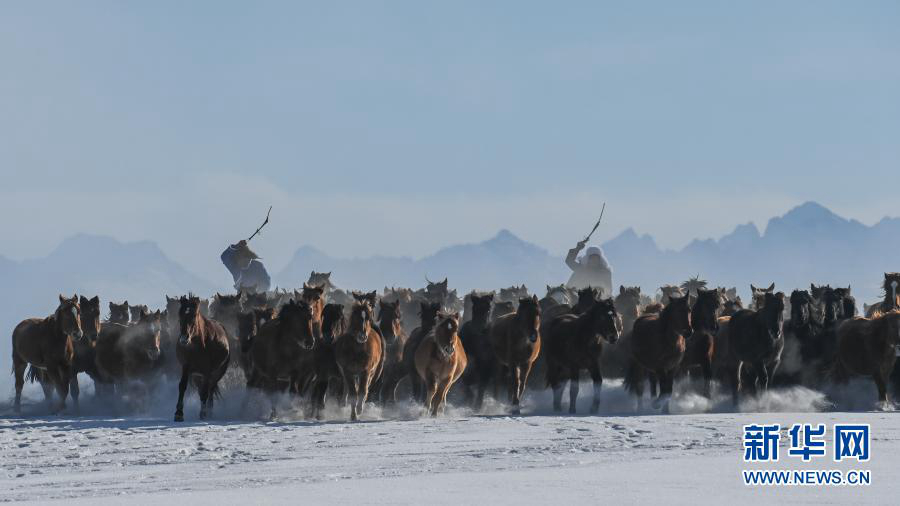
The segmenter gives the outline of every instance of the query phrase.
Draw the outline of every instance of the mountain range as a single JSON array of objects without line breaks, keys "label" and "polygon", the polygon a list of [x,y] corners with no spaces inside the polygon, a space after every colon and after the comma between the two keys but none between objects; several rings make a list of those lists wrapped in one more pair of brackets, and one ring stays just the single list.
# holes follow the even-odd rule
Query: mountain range
[{"label": "mountain range", "polygon": [[[763,233],[751,222],[718,239],[695,240],[680,250],[661,249],[651,236],[628,229],[601,245],[613,269],[614,284],[641,285],[649,293],[662,284],[677,283],[697,274],[715,286],[736,286],[746,295],[750,283],[766,285],[774,281],[781,291],[806,286],[811,282],[845,286],[852,283],[854,293],[862,302],[877,299],[883,271],[900,270],[900,218],[886,218],[871,226],[839,216],[815,202],[807,202],[768,222]],[[50,314],[55,307],[57,293],[99,294],[104,302],[127,300],[161,306],[166,294],[196,293],[207,294],[228,283],[206,281],[173,261],[152,241],[125,243],[109,237],[80,234],[66,239],[46,257],[14,262],[0,255],[0,277],[7,287],[0,305],[0,327],[9,331],[24,317]],[[450,279],[450,285],[462,293],[472,289],[488,289],[524,283],[541,294],[546,284],[564,283],[570,274],[561,257],[503,230],[481,243],[448,246],[425,258],[383,257],[336,258],[308,245],[299,249],[283,270],[273,273],[273,282],[280,287],[298,287],[314,271],[333,271],[332,280],[341,288],[380,289],[386,286],[422,287],[426,280]],[[9,339],[0,339],[0,370],[9,359]]]}]

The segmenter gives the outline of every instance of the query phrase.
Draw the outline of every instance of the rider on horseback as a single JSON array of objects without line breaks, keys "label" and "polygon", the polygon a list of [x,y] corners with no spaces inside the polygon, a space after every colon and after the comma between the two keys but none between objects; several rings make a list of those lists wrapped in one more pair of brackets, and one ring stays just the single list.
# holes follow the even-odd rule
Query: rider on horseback
[{"label": "rider on horseback", "polygon": [[234,286],[236,290],[251,293],[264,293],[270,289],[270,277],[258,256],[248,246],[246,240],[242,240],[229,246],[221,255],[221,259],[232,275],[234,280]]},{"label": "rider on horseback", "polygon": [[566,286],[578,289],[584,288],[588,286],[602,288],[602,297],[611,297],[612,290],[611,268],[601,249],[595,246],[588,247],[582,258],[578,258],[578,253],[585,248],[587,240],[583,240],[578,242],[575,248],[570,249],[566,258],[566,263],[573,272]]}]

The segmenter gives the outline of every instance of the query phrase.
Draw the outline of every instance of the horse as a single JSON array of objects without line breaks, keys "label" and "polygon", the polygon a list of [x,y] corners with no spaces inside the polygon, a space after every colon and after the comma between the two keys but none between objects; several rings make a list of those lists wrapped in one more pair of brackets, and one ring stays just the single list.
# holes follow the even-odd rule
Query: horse
[{"label": "horse", "polygon": [[896,361],[900,339],[900,311],[893,311],[872,319],[857,317],[842,322],[837,329],[837,352],[832,374],[836,381],[845,383],[851,374],[871,376],[877,387],[879,402],[883,408],[888,406],[887,382]]},{"label": "horse", "polygon": [[682,369],[687,370],[698,365],[703,373],[704,385],[703,393],[708,399],[711,394],[712,364],[715,348],[715,337],[720,329],[719,320],[722,304],[722,294],[718,289],[708,290],[697,287],[696,292],[696,299],[691,310],[691,323],[693,331],[691,336],[687,338],[685,354],[682,361]]},{"label": "horse", "polygon": [[509,287],[500,289],[496,298],[496,302],[513,302],[514,307],[520,299],[530,297],[527,288],[524,284],[519,286],[514,285]]},{"label": "horse", "polygon": [[492,322],[503,316],[510,314],[515,313],[516,309],[516,304],[512,301],[497,301],[495,300],[491,314],[491,320]]},{"label": "horse", "polygon": [[884,293],[883,300],[870,306],[866,311],[866,318],[873,318],[894,310],[900,308],[900,273],[896,272],[885,272],[882,288]]},{"label": "horse", "polygon": [[129,305],[127,300],[122,303],[118,304],[111,302],[108,304],[110,313],[107,321],[110,323],[115,323],[123,325],[127,325],[130,320]]},{"label": "horse", "polygon": [[775,285],[774,281],[768,288],[761,288],[757,287],[752,284],[750,285],[751,289],[751,297],[750,310],[759,311],[766,300],[766,294],[774,293]]},{"label": "horse", "polygon": [[[241,348],[241,344],[238,335],[239,320],[238,316],[242,313],[243,309],[242,304],[243,294],[239,292],[235,295],[223,295],[216,293],[210,306],[210,314],[212,318],[223,326],[229,338],[229,348],[232,350],[237,350]],[[239,361],[240,366],[244,364]]]},{"label": "horse", "polygon": [[310,307],[313,319],[313,327],[314,333],[317,339],[321,338],[322,332],[322,326],[323,312],[325,304],[325,290],[324,286],[315,286],[304,283],[299,299],[307,303]]},{"label": "horse", "polygon": [[733,357],[736,368],[730,372],[733,402],[737,405],[742,386],[742,369],[744,364],[748,364],[752,367],[751,378],[755,386],[765,391],[780,362],[784,344],[783,330],[784,294],[780,292],[776,294],[765,290],[759,310],[742,310],[731,317],[729,324],[729,350]]},{"label": "horse", "polygon": [[79,390],[77,374],[85,373],[93,380],[95,387],[95,392],[102,392],[105,386],[100,377],[95,364],[95,345],[99,334],[102,328],[100,301],[98,295],[90,299],[80,295],[79,302],[81,313],[81,323],[85,338],[73,341],[74,360],[73,365],[73,372],[70,382],[70,393],[73,397],[73,401],[77,403],[80,389]]},{"label": "horse", "polygon": [[384,363],[382,341],[374,329],[371,307],[366,303],[356,302],[352,309],[348,327],[344,334],[338,337],[334,345],[335,360],[343,378],[345,392],[350,395],[351,407],[351,421],[356,421],[363,410],[364,405],[367,400],[370,387],[375,380],[381,375]]},{"label": "horse", "polygon": [[366,292],[352,291],[351,294],[356,302],[360,302],[368,304],[370,308],[374,311],[377,305],[378,301],[378,297],[377,292],[374,290],[370,292]]},{"label": "horse", "polygon": [[441,308],[440,302],[422,302],[420,305],[420,325],[412,331],[404,346],[402,358],[404,366],[404,374],[409,376],[412,389],[412,396],[414,400],[424,402],[424,386],[419,379],[415,367],[415,351],[423,339],[431,330],[436,323],[437,316]]},{"label": "horse", "polygon": [[743,305],[739,297],[736,299],[726,299],[723,304],[722,316],[731,316],[743,309]]},{"label": "horse", "polygon": [[181,297],[179,311],[179,324],[180,330],[175,352],[178,361],[182,368],[181,378],[179,382],[179,393],[174,418],[176,422],[184,421],[183,407],[184,395],[189,382],[192,378],[201,400],[200,419],[204,420],[211,414],[215,398],[218,394],[218,383],[227,370],[230,361],[229,340],[223,325],[203,315],[201,299],[190,295]]},{"label": "horse", "polygon": [[569,387],[569,413],[575,414],[579,387],[579,374],[582,369],[588,370],[592,379],[594,392],[590,412],[595,415],[599,410],[600,394],[603,378],[601,368],[601,357],[604,340],[611,344],[617,343],[622,327],[622,322],[612,298],[595,301],[591,308],[579,315],[567,314],[556,317],[542,328],[543,346],[546,359],[546,377],[547,385],[553,388],[554,410],[560,413],[564,386],[567,380]]},{"label": "horse", "polygon": [[[483,404],[484,393],[496,370],[496,361],[491,344],[489,332],[490,318],[494,296],[493,292],[481,295],[470,293],[472,318],[462,325],[459,332],[459,336],[467,358],[467,366],[463,374],[462,378],[466,401],[476,410],[480,410]],[[473,385],[477,385],[477,393],[473,394],[472,389]]]},{"label": "horse", "polygon": [[253,341],[257,335],[260,328],[277,316],[274,308],[267,308],[265,309],[253,309],[249,311],[238,314],[237,339],[239,343],[240,356],[239,357],[239,366],[244,371],[248,385],[256,384],[254,379],[249,376],[252,374],[252,359],[250,351],[252,349]]},{"label": "horse", "polygon": [[664,285],[660,287],[660,296],[658,301],[661,306],[661,308],[667,306],[671,298],[676,298],[684,296],[682,289],[678,286],[672,285]]},{"label": "horse", "polygon": [[150,313],[143,311],[138,321],[128,326],[113,323],[103,326],[96,343],[96,368],[105,382],[117,385],[120,390],[130,381],[148,381],[158,370],[160,355],[160,336],[162,328],[162,316],[160,311]]},{"label": "horse", "polygon": [[[59,294],[59,304],[52,316],[41,319],[33,318],[24,320],[15,327],[12,336],[12,356],[16,390],[14,408],[16,413],[21,413],[21,394],[24,384],[25,369],[28,365],[41,371],[42,377],[46,380],[48,387],[55,386],[61,400],[53,412],[56,413],[65,409],[66,398],[69,394],[74,358],[73,340],[83,340],[84,334],[81,324],[81,315],[78,297],[74,295],[70,299]],[[73,399],[77,406],[77,394]]]},{"label": "horse", "polygon": [[796,369],[796,364],[792,364],[792,359],[799,355],[800,367],[800,382],[806,384],[811,383],[812,379],[807,374],[811,368],[815,369],[822,362],[824,355],[824,345],[823,341],[824,325],[823,315],[815,309],[817,304],[808,290],[793,290],[789,298],[791,307],[791,318],[784,322],[784,339],[785,343],[783,368]]},{"label": "horse", "polygon": [[458,335],[459,323],[459,312],[449,315],[439,315],[439,321],[420,344],[415,353],[415,364],[417,373],[426,387],[426,396],[425,409],[431,411],[431,415],[435,417],[443,411],[448,393],[453,384],[461,377],[467,365],[467,356]]},{"label": "horse", "polygon": [[276,317],[260,327],[250,349],[251,373],[248,378],[254,383],[248,383],[248,387],[260,387],[269,394],[271,405],[270,418],[274,420],[276,416],[276,394],[290,390],[301,381],[307,372],[306,365],[313,352],[316,341],[313,326],[313,315],[311,306],[304,301],[291,299],[281,310]]},{"label": "horse", "polygon": [[138,323],[144,314],[150,313],[149,307],[146,305],[135,305],[129,304],[128,308],[130,315],[130,319],[129,323],[134,324]]},{"label": "horse", "polygon": [[626,335],[632,331],[634,323],[641,314],[641,288],[637,286],[633,287],[626,287],[620,284],[619,293],[615,298],[614,302],[617,311],[622,319],[623,329],[623,334]]},{"label": "horse", "polygon": [[336,339],[345,333],[347,324],[342,304],[329,303],[323,307],[322,336],[314,348],[315,362],[315,376],[310,406],[311,410],[310,417],[321,419],[321,413],[325,406],[325,401],[330,381],[336,380],[337,397],[343,405],[344,399],[343,378],[336,362],[334,350],[334,344]]},{"label": "horse", "polygon": [[396,387],[405,374],[405,370],[403,362],[403,353],[407,340],[407,336],[402,326],[402,315],[399,301],[388,302],[381,299],[377,325],[384,342],[384,368],[380,388],[380,399],[383,404],[396,402]]},{"label": "horse", "polygon": [[645,379],[650,376],[651,386],[654,380],[659,382],[659,395],[656,402],[667,396],[671,396],[675,374],[679,368],[686,350],[686,340],[692,334],[691,309],[688,296],[668,295],[668,302],[659,313],[648,314],[636,319],[630,340],[631,357],[625,378],[626,389],[634,393],[640,403],[642,399]]},{"label": "horse", "polygon": [[600,289],[588,286],[577,291],[577,301],[573,307],[572,310],[574,314],[579,314],[584,312],[591,308],[600,296]]},{"label": "horse", "polygon": [[513,414],[520,415],[520,403],[528,377],[541,349],[541,337],[540,333],[541,315],[537,297],[533,296],[519,299],[519,304],[516,312],[499,317],[491,325],[490,332],[492,347],[499,364],[507,369],[509,378],[509,391]]}]

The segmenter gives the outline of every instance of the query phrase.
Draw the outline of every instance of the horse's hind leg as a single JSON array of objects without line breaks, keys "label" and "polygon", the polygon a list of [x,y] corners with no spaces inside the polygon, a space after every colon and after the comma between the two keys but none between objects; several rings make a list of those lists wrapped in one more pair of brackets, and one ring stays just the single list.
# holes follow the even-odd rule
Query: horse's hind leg
[{"label": "horse's hind leg", "polygon": [[650,398],[652,399],[658,397],[658,383],[659,379],[656,374],[651,372],[647,375],[650,386]]},{"label": "horse's hind leg", "polygon": [[205,376],[198,389],[201,405],[199,416],[199,420],[206,420],[208,416],[208,402],[210,395],[210,391],[211,389],[210,384],[211,382],[208,376]]},{"label": "horse's hind leg", "polygon": [[739,397],[742,386],[742,374],[743,362],[738,362],[735,369],[732,373],[731,378],[731,386],[733,402],[734,406],[738,406],[739,401]]},{"label": "horse's hind leg", "polygon": [[879,403],[882,407],[882,410],[888,406],[887,385],[887,380],[882,374],[877,373],[873,375],[873,380],[875,381],[878,392]]},{"label": "horse's hind leg", "polygon": [[547,381],[553,392],[553,408],[554,412],[561,412],[562,408],[561,403],[563,391],[565,385],[561,380],[559,367],[555,364],[547,363]]},{"label": "horse's hind leg", "polygon": [[569,402],[569,414],[576,414],[577,400],[579,392],[579,370],[577,366],[573,366],[570,371],[569,388],[570,399]]},{"label": "horse's hind leg", "polygon": [[190,369],[185,365],[182,369],[182,376],[179,383],[179,392],[174,419],[175,422],[184,422],[183,407],[184,396],[190,377]]},{"label": "horse's hind leg", "polygon": [[14,353],[13,358],[13,365],[15,381],[15,393],[14,410],[16,414],[21,413],[21,396],[24,385],[24,374],[28,364],[17,357]]},{"label": "horse's hind leg", "polygon": [[599,363],[599,359],[591,369],[590,373],[593,385],[593,398],[590,410],[590,414],[597,414],[599,410],[601,389],[603,380]]},{"label": "horse's hind leg", "polygon": [[48,376],[50,377],[52,384],[56,385],[57,392],[60,398],[59,403],[55,409],[54,413],[60,412],[66,408],[66,399],[69,393],[69,381],[68,366],[59,366],[56,370],[48,369]]},{"label": "horse's hind leg", "polygon": [[69,389],[71,397],[73,401],[74,409],[76,413],[79,413],[80,409],[79,403],[80,389],[76,372],[71,374],[71,378],[69,382]]},{"label": "horse's hind leg", "polygon": [[757,364],[755,364],[754,368],[756,371],[759,388],[757,393],[763,393],[767,391],[770,378],[772,371],[770,371],[765,362],[760,362]]},{"label": "horse's hind leg", "polygon": [[712,365],[710,357],[704,356],[701,362],[701,367],[704,380],[704,386],[703,395],[708,398],[711,398]]}]

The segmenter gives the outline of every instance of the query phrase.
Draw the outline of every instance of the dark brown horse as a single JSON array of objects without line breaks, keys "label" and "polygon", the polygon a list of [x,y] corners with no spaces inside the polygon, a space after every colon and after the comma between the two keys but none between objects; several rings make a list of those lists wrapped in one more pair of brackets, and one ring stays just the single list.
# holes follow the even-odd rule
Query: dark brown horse
[{"label": "dark brown horse", "polygon": [[160,336],[162,328],[162,314],[157,310],[155,313],[142,312],[139,321],[128,326],[111,323],[104,326],[97,340],[96,347],[96,367],[105,382],[117,385],[117,390],[122,391],[133,381],[146,382],[159,372],[160,346]]},{"label": "dark brown horse", "polygon": [[313,326],[313,316],[311,307],[304,301],[291,300],[283,306],[275,319],[271,320],[259,328],[250,349],[251,374],[248,379],[252,381],[248,386],[261,388],[268,393],[271,401],[271,419],[276,417],[277,394],[286,392],[296,385],[309,373],[307,369],[316,341]]},{"label": "dark brown horse", "polygon": [[[497,367],[497,362],[493,350],[490,337],[490,318],[494,296],[493,292],[482,295],[472,293],[470,297],[472,305],[471,310],[472,314],[471,319],[463,324],[459,333],[460,339],[466,353],[468,365],[462,377],[466,399],[475,410],[481,409],[486,388],[495,375]],[[477,385],[477,392],[473,394],[472,389],[473,385]]]},{"label": "dark brown horse", "polygon": [[436,323],[437,317],[441,307],[440,302],[421,302],[419,312],[420,320],[420,325],[413,330],[406,342],[403,353],[404,374],[410,378],[413,400],[424,403],[425,395],[424,385],[416,373],[415,364],[415,351],[423,339],[431,330]]},{"label": "dark brown horse", "polygon": [[604,340],[612,344],[618,340],[622,327],[622,323],[612,298],[595,301],[591,308],[579,315],[569,314],[558,316],[543,327],[542,331],[546,370],[547,384],[553,389],[554,401],[554,410],[558,412],[562,410],[562,396],[566,381],[568,381],[570,398],[569,405],[569,413],[575,414],[579,387],[579,374],[582,369],[588,370],[593,382],[593,399],[590,412],[597,413],[599,409],[600,393],[602,385],[601,358]]},{"label": "dark brown horse", "polygon": [[274,308],[266,308],[264,309],[253,309],[238,315],[238,322],[237,339],[240,344],[240,366],[247,376],[247,381],[248,385],[255,385],[254,381],[250,378],[252,358],[250,352],[253,342],[260,328],[277,316]]},{"label": "dark brown horse", "polygon": [[115,323],[123,325],[127,325],[130,320],[129,305],[127,300],[120,304],[109,302],[109,308],[110,312],[107,321],[111,323]]},{"label": "dark brown horse", "polygon": [[12,337],[12,348],[13,370],[15,378],[15,413],[21,412],[21,394],[24,384],[25,371],[29,364],[38,370],[48,386],[54,385],[61,400],[53,412],[64,410],[66,398],[69,394],[70,383],[73,373],[73,362],[74,358],[73,341],[83,339],[84,335],[81,325],[81,315],[78,297],[66,298],[60,295],[59,304],[53,315],[43,319],[33,318],[24,320],[15,327]]},{"label": "dark brown horse", "polygon": [[682,364],[682,369],[688,371],[693,367],[699,367],[702,373],[704,384],[703,394],[709,398],[711,393],[712,365],[715,349],[715,342],[719,329],[719,319],[721,311],[723,297],[719,290],[706,290],[702,288],[696,288],[696,298],[691,311],[691,320],[693,332],[686,342],[686,349]]},{"label": "dark brown horse", "polygon": [[139,305],[129,304],[128,308],[130,315],[130,319],[129,323],[134,324],[138,323],[144,314],[150,313],[149,309],[147,305]]},{"label": "dark brown horse", "polygon": [[780,362],[784,344],[783,332],[784,294],[780,292],[776,294],[766,291],[755,305],[760,306],[759,310],[741,310],[730,318],[728,336],[729,339],[728,350],[736,367],[730,372],[733,401],[737,405],[743,382],[742,369],[746,365],[752,368],[750,376],[753,380],[753,386],[762,391],[766,390]]},{"label": "dark brown horse", "polygon": [[900,343],[900,311],[892,311],[881,316],[871,319],[856,317],[841,323],[837,330],[838,346],[833,373],[836,381],[845,382],[851,374],[871,376],[878,390],[878,398],[883,407],[888,407],[887,381],[896,361]]},{"label": "dark brown horse", "polygon": [[374,324],[371,307],[366,303],[357,302],[353,307],[346,332],[335,341],[335,359],[344,380],[344,390],[349,395],[351,404],[351,420],[357,420],[367,400],[370,387],[374,381],[380,377],[384,361],[383,356],[382,341],[374,329]]},{"label": "dark brown horse", "polygon": [[95,392],[103,392],[106,386],[100,377],[95,364],[95,345],[99,334],[102,328],[101,317],[100,298],[96,296],[90,299],[81,296],[79,300],[82,327],[84,338],[73,341],[74,360],[72,377],[70,381],[70,394],[77,406],[80,391],[77,377],[78,373],[85,373],[93,380],[95,387]]},{"label": "dark brown horse", "polygon": [[218,383],[227,370],[230,360],[229,339],[223,326],[214,320],[208,318],[202,314],[201,300],[193,296],[180,298],[179,319],[180,332],[176,346],[176,356],[182,368],[174,420],[179,423],[184,420],[183,408],[184,396],[188,383],[192,378],[201,400],[200,420],[205,419],[211,414],[215,398],[218,394]]},{"label": "dark brown horse", "polygon": [[439,315],[439,321],[418,347],[415,354],[415,360],[416,370],[426,387],[426,398],[425,407],[435,417],[441,413],[446,403],[447,394],[454,383],[462,376],[467,364],[466,354],[458,335],[459,321],[459,314],[455,313],[451,315]]},{"label": "dark brown horse", "polygon": [[407,336],[403,329],[402,322],[402,315],[399,301],[389,302],[381,300],[378,318],[378,327],[385,343],[384,354],[384,370],[381,381],[380,396],[381,403],[394,403],[396,399],[396,387],[405,374],[405,367],[403,363],[403,353],[407,340]]},{"label": "dark brown horse", "polygon": [[337,338],[345,333],[347,324],[342,304],[329,303],[323,308],[322,337],[317,343],[314,350],[315,358],[315,371],[312,395],[310,405],[311,411],[310,416],[318,419],[322,417],[321,413],[325,406],[326,396],[329,390],[329,385],[333,385],[333,390],[341,405],[345,404],[343,384],[343,378],[336,362],[334,351],[334,344]]},{"label": "dark brown horse", "polygon": [[577,291],[577,301],[573,308],[573,312],[576,314],[580,314],[593,307],[595,301],[599,299],[600,289],[593,287],[585,287]]},{"label": "dark brown horse", "polygon": [[300,294],[300,299],[308,304],[312,313],[314,334],[318,340],[322,335],[322,329],[323,311],[325,304],[325,290],[323,286],[314,286],[304,283],[303,288]]},{"label": "dark brown horse", "polygon": [[533,296],[520,299],[517,312],[497,318],[491,326],[491,340],[493,349],[499,364],[507,369],[509,382],[509,391],[513,414],[520,414],[520,403],[528,377],[541,349],[541,338],[540,333],[541,315],[537,297]]},{"label": "dark brown horse", "polygon": [[634,393],[641,403],[643,394],[644,382],[648,375],[660,383],[658,402],[665,397],[671,396],[675,375],[680,367],[686,348],[686,340],[692,334],[691,309],[688,296],[678,297],[671,293],[668,297],[668,302],[660,313],[645,315],[636,320],[630,340],[631,357],[625,380],[625,387]]}]

